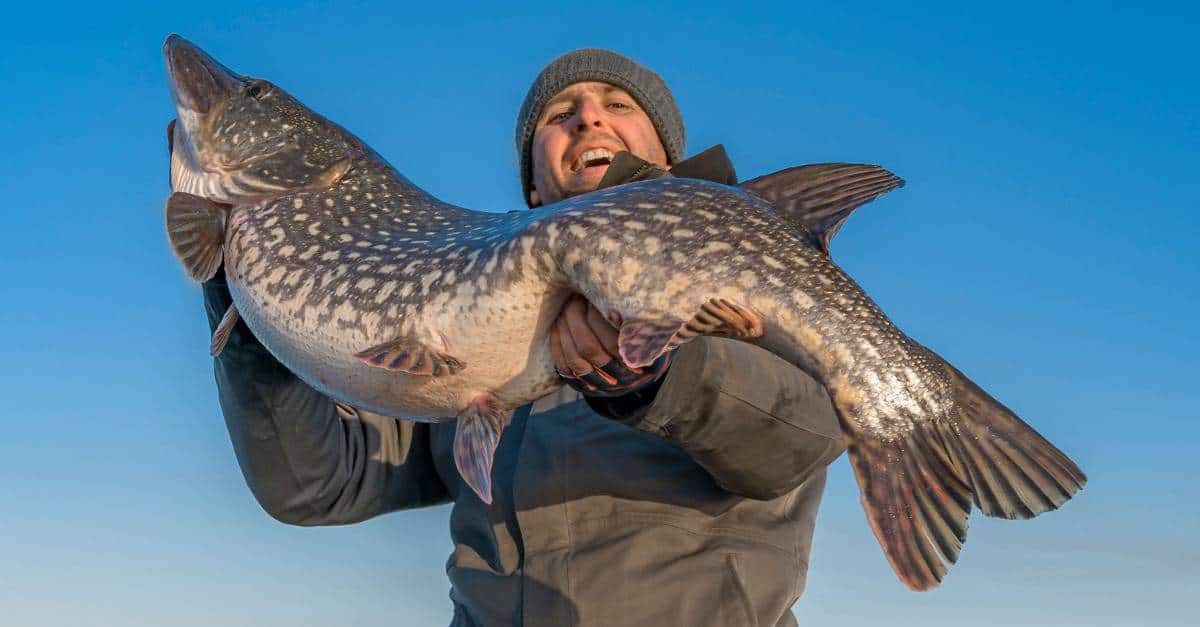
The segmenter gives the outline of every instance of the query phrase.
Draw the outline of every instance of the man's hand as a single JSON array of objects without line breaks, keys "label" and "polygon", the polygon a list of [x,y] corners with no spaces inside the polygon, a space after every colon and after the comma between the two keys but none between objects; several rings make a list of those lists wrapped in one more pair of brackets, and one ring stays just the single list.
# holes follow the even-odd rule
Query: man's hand
[{"label": "man's hand", "polygon": [[665,354],[653,364],[644,368],[627,368],[619,357],[618,332],[599,311],[580,295],[571,295],[551,329],[550,346],[556,369],[570,386],[588,395],[609,397],[623,395],[655,380],[665,372],[670,362],[670,353]]}]

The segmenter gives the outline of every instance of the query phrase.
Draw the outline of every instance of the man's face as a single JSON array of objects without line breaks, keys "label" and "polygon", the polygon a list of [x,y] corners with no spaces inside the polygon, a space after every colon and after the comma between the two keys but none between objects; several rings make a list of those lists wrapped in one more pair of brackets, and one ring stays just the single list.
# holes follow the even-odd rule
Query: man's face
[{"label": "man's face", "polygon": [[656,130],[647,114],[625,90],[605,83],[592,81],[572,84],[554,96],[546,106],[537,124],[532,143],[532,189],[530,196],[531,206],[539,206],[595,190],[616,153],[625,150],[640,158],[657,165],[667,168],[667,155]]}]

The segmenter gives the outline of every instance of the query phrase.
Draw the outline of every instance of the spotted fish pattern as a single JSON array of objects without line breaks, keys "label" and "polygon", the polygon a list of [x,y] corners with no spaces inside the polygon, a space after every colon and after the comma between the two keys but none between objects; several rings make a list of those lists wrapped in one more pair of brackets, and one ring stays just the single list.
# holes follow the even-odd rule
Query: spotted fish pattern
[{"label": "spotted fish pattern", "polygon": [[793,168],[734,187],[696,180],[663,178],[608,189],[529,211],[498,214],[472,211],[437,200],[407,180],[352,134],[312,112],[272,83],[234,74],[191,43],[172,35],[164,49],[179,123],[171,126],[173,194],[167,206],[168,238],[192,279],[207,280],[223,265],[235,305],[214,337],[214,352],[240,317],[275,356],[305,381],[339,401],[401,418],[432,421],[458,420],[455,460],[467,485],[489,503],[491,460],[512,410],[559,387],[546,336],[568,295],[580,292],[618,328],[621,358],[630,366],[643,366],[698,335],[723,335],[754,343],[801,367],[827,388],[840,418],[869,521],[893,568],[904,583],[917,590],[935,587],[959,554],[972,504],[991,516],[1026,518],[1060,506],[1084,485],[1085,476],[1071,460],[937,355],[902,333],[828,254],[830,239],[853,209],[902,183],[877,165],[825,164]]}]

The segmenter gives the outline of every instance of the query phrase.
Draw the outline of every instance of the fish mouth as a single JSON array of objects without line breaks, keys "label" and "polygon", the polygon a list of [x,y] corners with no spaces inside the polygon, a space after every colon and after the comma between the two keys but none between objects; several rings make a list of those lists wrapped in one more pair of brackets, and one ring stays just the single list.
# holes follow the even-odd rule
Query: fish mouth
[{"label": "fish mouth", "polygon": [[171,34],[165,41],[163,50],[169,81],[170,91],[177,110],[182,119],[190,115],[203,116],[216,109],[220,103],[227,101],[236,95],[246,84],[246,79],[221,64],[193,43],[176,34]]}]

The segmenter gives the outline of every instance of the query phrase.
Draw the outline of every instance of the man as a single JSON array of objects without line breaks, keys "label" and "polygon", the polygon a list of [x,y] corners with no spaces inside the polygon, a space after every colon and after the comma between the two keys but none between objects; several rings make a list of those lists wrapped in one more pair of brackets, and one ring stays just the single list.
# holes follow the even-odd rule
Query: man
[{"label": "man", "polygon": [[[811,378],[765,351],[730,340],[701,337],[643,371],[627,371],[616,358],[615,331],[578,297],[566,305],[550,338],[556,365],[572,387],[517,410],[500,443],[493,468],[493,504],[485,505],[461,481],[452,456],[454,425],[402,422],[344,406],[314,391],[274,359],[241,323],[214,364],[221,405],[247,483],[266,511],[279,520],[298,525],[345,524],[402,509],[452,502],[451,533],[455,546],[447,567],[455,611],[452,625],[793,625],[790,607],[802,593],[815,515],[829,462],[841,453],[839,432],[829,399]],[[733,183],[733,171],[719,148],[683,161],[684,128],[671,94],[656,74],[618,54],[602,50],[579,50],[554,60],[534,81],[517,120],[516,139],[525,198],[532,207],[608,186],[670,173]],[[215,327],[231,300],[221,277],[204,285],[209,322]]]}]

